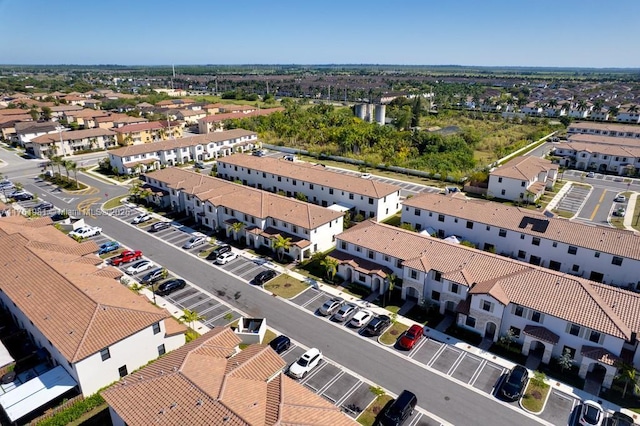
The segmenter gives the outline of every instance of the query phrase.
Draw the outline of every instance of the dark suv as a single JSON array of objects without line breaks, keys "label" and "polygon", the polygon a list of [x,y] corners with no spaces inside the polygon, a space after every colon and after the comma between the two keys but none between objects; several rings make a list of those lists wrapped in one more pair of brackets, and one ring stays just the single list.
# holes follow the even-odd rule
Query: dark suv
[{"label": "dark suv", "polygon": [[231,246],[227,245],[228,244],[224,244],[217,247],[211,251],[207,257],[207,260],[211,260],[215,261],[219,256],[223,254],[231,251]]},{"label": "dark suv", "polygon": [[391,324],[391,320],[389,316],[383,315],[379,315],[371,320],[364,329],[362,333],[372,336],[376,336],[381,334],[383,330],[384,330]]},{"label": "dark suv", "polygon": [[269,343],[270,347],[277,353],[280,354],[288,349],[289,349],[291,343],[290,338],[284,335],[280,335],[274,339]]},{"label": "dark suv", "polygon": [[184,288],[186,284],[185,280],[181,279],[171,279],[160,284],[155,293],[161,296],[167,295],[177,290]]},{"label": "dark suv", "polygon": [[500,387],[499,396],[510,401],[515,401],[521,398],[528,381],[528,370],[524,367],[520,365],[517,365],[513,367]]},{"label": "dark suv", "polygon": [[378,423],[383,426],[402,426],[412,414],[417,403],[417,397],[411,392],[405,389],[387,408],[381,415]]}]

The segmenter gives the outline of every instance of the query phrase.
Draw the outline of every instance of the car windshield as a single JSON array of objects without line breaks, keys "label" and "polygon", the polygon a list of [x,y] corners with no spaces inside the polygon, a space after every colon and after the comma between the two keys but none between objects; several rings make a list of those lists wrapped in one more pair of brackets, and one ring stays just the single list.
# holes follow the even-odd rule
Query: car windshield
[{"label": "car windshield", "polygon": [[299,366],[306,367],[308,365],[309,361],[308,359],[304,358],[300,358],[297,362]]},{"label": "car windshield", "polygon": [[584,419],[591,424],[597,424],[597,423],[599,416],[600,411],[597,407],[590,405],[586,405],[584,415]]}]

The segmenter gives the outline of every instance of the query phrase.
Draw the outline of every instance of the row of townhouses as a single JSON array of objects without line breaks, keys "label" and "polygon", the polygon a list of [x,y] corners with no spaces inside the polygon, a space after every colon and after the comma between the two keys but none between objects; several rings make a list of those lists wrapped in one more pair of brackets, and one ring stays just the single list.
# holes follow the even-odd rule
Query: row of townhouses
[{"label": "row of townhouses", "polygon": [[329,250],[334,246],[336,236],[343,231],[343,212],[314,205],[294,199],[178,168],[166,168],[146,174],[142,178],[146,183],[142,188],[147,189],[146,196],[148,200],[158,205],[171,208],[193,218],[199,224],[216,231],[224,230],[227,236],[243,241],[247,245],[256,249],[263,247],[272,248],[278,238],[289,238],[291,246],[284,252],[294,259],[299,260],[310,257],[313,253]]},{"label": "row of townhouses", "polygon": [[115,134],[112,130],[97,128],[83,130],[52,132],[32,138],[29,142],[25,143],[25,148],[37,158],[47,158],[51,156],[65,156],[90,150],[114,148],[117,144]]},{"label": "row of townhouses", "polygon": [[[354,216],[359,214],[364,218],[374,218],[381,221],[397,213],[400,209],[400,187],[375,180],[337,173],[319,164],[266,157],[239,154],[219,159],[217,169],[218,177],[233,181],[238,180],[246,185],[274,192],[282,192],[291,197],[302,193],[309,202],[325,207],[335,205],[342,207],[344,211],[350,211]],[[293,159],[292,155],[285,158]]]},{"label": "row of townhouses", "polygon": [[640,281],[637,272],[640,268],[640,237],[631,232],[612,228],[595,226],[554,217],[530,210],[482,200],[473,200],[458,196],[424,193],[403,202],[401,221],[442,238],[452,235],[472,243],[479,248],[562,272],[621,287],[638,288]]},{"label": "row of townhouses", "polygon": [[486,252],[372,221],[365,221],[337,236],[336,249],[328,255],[339,261],[338,273],[347,280],[361,284],[382,295],[388,288],[390,274],[402,279],[401,289],[403,298],[437,305],[441,313],[449,312],[455,315],[457,325],[480,334],[483,338],[495,341],[509,333],[522,346],[522,354],[537,353],[544,364],[568,351],[583,378],[590,372],[602,375],[604,388],[609,388],[616,374],[618,362],[622,360],[640,367],[637,334],[640,329],[640,295],[633,292]]},{"label": "row of townhouses", "polygon": [[544,194],[545,190],[552,189],[557,177],[558,167],[548,160],[533,156],[527,156],[523,157],[517,157],[494,169],[490,172],[489,177],[487,193],[496,198],[510,200],[534,203]]},{"label": "row of townhouses", "polygon": [[568,135],[579,134],[589,134],[605,136],[632,138],[640,138],[640,126],[623,124],[605,123],[581,122],[577,122],[569,124],[567,131]]},{"label": "row of townhouses", "polygon": [[160,168],[162,166],[170,166],[195,161],[209,160],[228,155],[237,150],[242,151],[253,149],[258,146],[257,133],[241,129],[218,132],[176,139],[170,139],[147,144],[133,145],[110,151],[109,156],[110,166],[117,168],[119,174],[128,174],[139,173]]},{"label": "row of townhouses", "polygon": [[265,116],[277,112],[281,112],[285,110],[281,107],[275,107],[277,108],[261,109],[256,110],[249,108],[243,108],[235,112],[217,114],[209,115],[198,120],[198,133],[203,134],[224,130],[224,122],[227,120],[240,119],[248,117]]},{"label": "row of townhouses", "polygon": [[[18,215],[0,217],[0,256],[3,260],[3,270],[0,279],[0,304],[11,316],[18,327],[26,332],[26,338],[44,355],[42,379],[36,377],[33,385],[24,384],[0,396],[0,403],[9,421],[14,422],[28,414],[35,408],[74,390],[86,396],[90,395],[145,365],[150,361],[185,344],[185,327],[172,318],[168,312],[150,303],[146,298],[131,291],[120,283],[121,271],[105,265],[97,254],[98,246],[92,241],[78,243],[55,228],[49,217],[30,220]],[[38,380],[45,380],[48,392],[39,392]]]},{"label": "row of townhouses", "polygon": [[589,133],[587,134],[576,134],[569,136],[567,141],[554,146],[553,155],[560,157],[559,164],[566,167],[580,170],[597,171],[603,173],[614,173],[620,175],[637,175],[640,171],[640,141],[634,137],[606,136]]}]

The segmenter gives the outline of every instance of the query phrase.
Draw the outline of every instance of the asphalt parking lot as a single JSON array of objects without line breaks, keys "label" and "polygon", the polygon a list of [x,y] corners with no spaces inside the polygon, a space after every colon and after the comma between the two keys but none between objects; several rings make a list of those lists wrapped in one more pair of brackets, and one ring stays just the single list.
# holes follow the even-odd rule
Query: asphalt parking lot
[{"label": "asphalt parking lot", "polygon": [[586,201],[592,189],[582,186],[572,185],[571,187],[565,194],[556,206],[557,209],[569,212],[574,214],[578,213]]}]

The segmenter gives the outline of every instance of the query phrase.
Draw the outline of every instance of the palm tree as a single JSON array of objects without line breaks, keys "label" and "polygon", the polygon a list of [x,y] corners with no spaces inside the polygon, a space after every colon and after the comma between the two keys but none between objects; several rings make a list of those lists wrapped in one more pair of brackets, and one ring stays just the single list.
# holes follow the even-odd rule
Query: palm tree
[{"label": "palm tree", "polygon": [[204,317],[200,315],[195,311],[190,310],[188,309],[184,309],[183,311],[183,315],[179,318],[181,322],[186,323],[188,323],[191,329],[194,329],[194,326],[196,321],[200,321],[204,319]]},{"label": "palm tree", "polygon": [[608,110],[609,114],[614,117],[618,115],[619,112],[619,108],[615,106],[612,106],[608,108]]},{"label": "palm tree", "polygon": [[[391,294],[395,287],[397,278],[395,274],[390,274],[387,276],[388,286],[388,291],[385,293],[389,296],[389,300],[391,295]],[[385,303],[387,299],[385,296]]]},{"label": "palm tree", "polygon": [[231,225],[231,230],[233,231],[234,235],[234,240],[236,240],[237,242],[239,234],[245,226],[245,225],[243,222],[237,221]]},{"label": "palm tree", "polygon": [[554,108],[558,105],[558,101],[555,99],[550,99],[548,103],[549,107]]},{"label": "palm tree", "polygon": [[628,107],[628,112],[632,113],[636,113],[638,110],[638,106],[634,104],[633,104]]},{"label": "palm tree", "polygon": [[63,160],[61,156],[56,155],[52,157],[51,158],[52,168],[53,170],[53,165],[56,165],[58,169],[58,176],[61,176],[61,170],[60,166],[62,165]]},{"label": "palm tree", "polygon": [[337,270],[339,263],[337,259],[327,256],[320,262],[320,265],[324,267],[328,279],[332,282],[337,272]]},{"label": "palm tree", "polygon": [[128,192],[137,202],[139,198],[141,193],[140,183],[137,181],[135,181],[130,188]]},{"label": "palm tree", "polygon": [[79,183],[77,179],[77,172],[78,170],[77,163],[71,160],[69,160],[65,163],[67,163],[67,173],[72,170],[74,177],[74,179],[76,183],[76,189],[79,189]]},{"label": "palm tree", "polygon": [[61,164],[63,168],[64,168],[66,173],[67,181],[69,181],[69,164],[72,161],[68,160],[61,160]]},{"label": "palm tree", "polygon": [[585,111],[587,108],[587,103],[585,100],[581,100],[578,102],[577,109],[580,111]]},{"label": "palm tree", "polygon": [[291,238],[285,238],[280,235],[277,235],[275,240],[272,241],[272,247],[277,254],[280,261],[282,261],[285,251],[289,250],[291,246]]},{"label": "palm tree", "polygon": [[618,369],[618,374],[617,378],[624,382],[624,387],[622,397],[624,399],[629,384],[632,384],[635,393],[640,390],[638,383],[637,371],[633,365],[622,361],[620,361],[616,366]]}]

